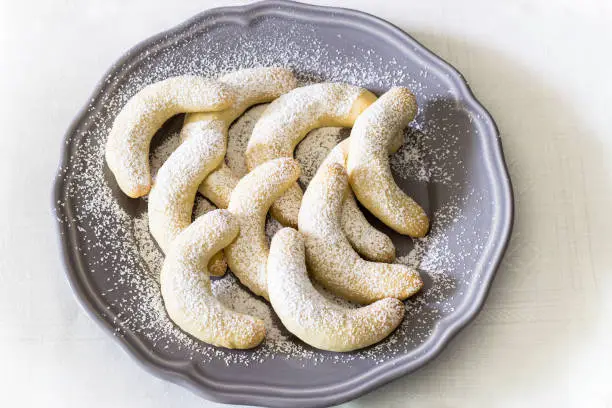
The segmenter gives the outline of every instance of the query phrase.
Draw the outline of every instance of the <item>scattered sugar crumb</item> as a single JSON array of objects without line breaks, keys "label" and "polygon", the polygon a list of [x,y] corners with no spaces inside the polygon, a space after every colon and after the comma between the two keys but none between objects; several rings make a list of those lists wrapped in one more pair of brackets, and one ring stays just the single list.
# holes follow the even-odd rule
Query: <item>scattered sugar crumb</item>
[{"label": "scattered sugar crumb", "polygon": [[301,165],[302,172],[299,180],[303,187],[307,186],[310,181],[314,176],[317,170],[330,151],[340,142],[349,136],[351,129],[332,127],[316,129],[310,132],[303,141],[298,144],[295,151],[295,157]]},{"label": "scattered sugar crumb", "polygon": [[246,150],[249,138],[258,119],[262,115],[268,104],[262,104],[251,108],[244,113],[229,129],[228,134],[228,141],[226,157],[226,163],[232,170],[236,176],[241,177],[248,173],[248,170],[244,154]]}]

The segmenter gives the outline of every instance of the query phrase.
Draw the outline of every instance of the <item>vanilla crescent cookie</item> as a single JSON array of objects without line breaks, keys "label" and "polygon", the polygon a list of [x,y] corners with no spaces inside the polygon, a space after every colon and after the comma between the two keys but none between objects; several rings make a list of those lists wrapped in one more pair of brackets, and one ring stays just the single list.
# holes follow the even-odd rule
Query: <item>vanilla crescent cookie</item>
[{"label": "vanilla crescent cookie", "polygon": [[304,239],[299,232],[290,228],[283,228],[273,237],[267,264],[267,278],[270,301],[274,310],[284,325],[289,331],[308,344],[320,349],[338,352],[345,352],[363,348],[383,340],[400,324],[404,316],[405,308],[400,300],[393,298],[386,298],[359,308],[351,308],[343,307],[327,299],[315,289],[309,279],[305,261]]},{"label": "vanilla crescent cookie", "polygon": [[[191,224],[193,207],[198,186],[207,175],[222,163],[225,153],[225,138],[222,132],[216,131],[212,128],[206,127],[178,147],[163,164],[158,172],[148,198],[148,208],[149,230],[163,252],[166,252],[168,248],[177,235]],[[212,257],[208,270],[213,276],[221,276],[225,273],[227,266],[222,252]]]},{"label": "vanilla crescent cookie", "polygon": [[132,97],[115,118],[106,146],[105,156],[109,167],[116,179],[119,186],[124,193],[133,198],[145,196],[151,188],[151,178],[149,164],[149,150],[151,140],[157,130],[171,117],[179,113],[205,111],[218,111],[228,108],[235,100],[234,94],[227,85],[200,77],[187,75],[174,77],[148,85]]},{"label": "vanilla crescent cookie", "polygon": [[[290,91],[297,86],[297,80],[291,70],[279,67],[260,68],[246,69],[230,73],[219,78],[218,81],[230,87],[236,95],[236,100],[230,108],[219,112],[194,113],[186,115],[183,129],[180,136],[181,140],[185,140],[198,133],[203,128],[210,127],[224,134],[226,140],[229,126],[250,107],[254,105],[269,102]],[[214,203],[218,208],[227,208],[231,192],[236,185],[239,179],[226,164],[222,163],[219,168],[212,172],[199,186],[199,192]]]},{"label": "vanilla crescent cookie", "polygon": [[268,299],[266,275],[266,265],[269,249],[265,233],[265,225],[266,215],[272,203],[286,191],[288,187],[297,180],[300,174],[300,168],[298,162],[289,158],[284,158],[269,161],[257,167],[241,179],[231,195],[228,210],[237,218],[240,225],[240,232],[237,238],[224,250],[229,267],[242,283],[254,293]]},{"label": "vanilla crescent cookie", "polygon": [[389,166],[388,148],[394,136],[413,120],[417,111],[416,99],[409,89],[402,87],[395,87],[384,94],[357,119],[351,133],[347,167],[351,186],[358,200],[373,214],[391,228],[402,234],[414,237],[423,237],[429,229],[429,220],[424,210],[411,198],[403,192],[395,182]]},{"label": "vanilla crescent cookie", "polygon": [[[294,148],[311,130],[321,127],[352,127],[358,115],[376,100],[376,96],[364,88],[342,83],[321,83],[298,88],[278,98],[270,104],[256,124],[246,150],[246,161],[250,170],[269,160],[284,157],[293,157]],[[302,191],[296,183],[271,207],[271,214],[284,225],[297,226],[297,217],[301,201]]]},{"label": "vanilla crescent cookie", "polygon": [[351,301],[363,304],[368,304],[381,299],[389,297],[404,299],[419,291],[423,283],[417,271],[404,265],[374,262],[363,260],[352,247],[342,231],[341,220],[342,205],[348,189],[348,178],[342,165],[335,164],[320,167],[305,192],[299,214],[299,230],[304,236],[308,267],[312,276],[329,290]]},{"label": "vanilla crescent cookie", "polygon": [[[385,234],[373,227],[367,220],[359,208],[352,192],[349,188],[342,206],[341,221],[342,229],[346,237],[356,251],[362,256],[369,260],[380,262],[391,262],[395,260],[395,247],[391,239]],[[345,139],[332,149],[322,163],[321,166],[327,166],[334,163],[344,166],[349,145],[349,139]]]},{"label": "vanilla crescent cookie", "polygon": [[211,290],[211,284],[206,269],[211,256],[229,244],[239,233],[239,223],[227,210],[216,210],[199,218],[179,235],[172,244],[162,267],[160,282],[164,305],[170,318],[184,331],[200,340],[210,344],[229,348],[244,349],[252,348],[261,343],[265,336],[265,327],[263,321],[257,318],[233,311],[225,306],[215,298]]},{"label": "vanilla crescent cookie", "polygon": [[171,154],[158,171],[155,182],[150,192],[148,200],[149,230],[162,250],[165,253],[177,235],[191,224],[193,206],[198,186],[204,178],[222,162],[225,154],[225,139],[223,134],[207,128],[183,143]]}]

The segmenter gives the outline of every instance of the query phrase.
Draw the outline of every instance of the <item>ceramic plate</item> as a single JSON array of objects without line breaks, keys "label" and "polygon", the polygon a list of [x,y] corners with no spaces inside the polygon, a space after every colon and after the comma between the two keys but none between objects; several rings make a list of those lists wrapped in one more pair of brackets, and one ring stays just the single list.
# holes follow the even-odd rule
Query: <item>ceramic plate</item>
[{"label": "ceramic plate", "polygon": [[[67,133],[63,158],[55,187],[54,202],[69,281],[82,305],[131,355],[154,374],[183,385],[209,399],[229,403],[274,406],[325,406],[347,401],[418,368],[432,359],[480,310],[511,233],[513,205],[510,181],[506,170],[499,136],[492,118],[474,97],[460,73],[399,29],[375,17],[354,10],[320,7],[282,1],[266,1],[245,6],[209,10],[173,29],[149,39],[129,51],[109,71]],[[418,266],[426,282],[423,292],[406,303],[407,319],[391,337],[377,345],[355,353],[325,353],[309,347],[287,333],[265,303],[252,301],[230,275],[214,284],[219,296],[266,318],[270,340],[253,351],[233,351],[206,346],[181,333],[166,318],[155,279],[162,257],[146,231],[146,201],[129,199],[119,191],[103,160],[103,146],[113,119],[129,97],[145,85],[172,75],[191,73],[213,77],[238,68],[273,65],[292,67],[302,81],[343,81],[363,86],[379,94],[394,85],[406,85],[415,92],[421,110],[407,133],[405,146],[391,159],[397,182],[424,206],[433,219],[430,237],[414,241],[389,232],[397,246],[399,261]],[[153,152],[166,151],[181,124],[181,116],[172,119],[155,135]]]}]

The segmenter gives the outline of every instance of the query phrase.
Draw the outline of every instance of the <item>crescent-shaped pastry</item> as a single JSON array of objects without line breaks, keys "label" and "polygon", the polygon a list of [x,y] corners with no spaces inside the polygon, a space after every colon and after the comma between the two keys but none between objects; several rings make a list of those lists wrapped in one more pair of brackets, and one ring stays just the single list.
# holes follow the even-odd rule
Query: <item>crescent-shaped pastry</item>
[{"label": "crescent-shaped pastry", "polygon": [[[342,206],[341,219],[341,227],[346,237],[356,251],[365,258],[372,261],[383,262],[391,262],[395,260],[395,247],[391,239],[385,234],[373,227],[367,220],[359,208],[351,190],[347,188],[347,192]],[[344,166],[349,145],[351,139],[346,139],[332,149],[322,163],[321,166],[326,166],[336,163]]]},{"label": "crescent-shaped pastry", "polygon": [[168,252],[162,268],[160,280],[162,297],[169,317],[184,331],[200,340],[210,344],[229,348],[246,349],[257,346],[265,338],[265,329],[263,321],[257,318],[236,312],[223,305],[212,294],[210,281],[206,269],[211,256],[224,248],[236,237],[239,231],[239,223],[227,210],[217,210],[200,217],[177,237]]},{"label": "crescent-shaped pastry", "polygon": [[352,247],[342,231],[340,218],[344,199],[348,189],[348,179],[343,166],[336,164],[320,167],[304,194],[299,214],[299,230],[304,235],[308,266],[313,278],[331,291],[351,301],[363,304],[368,304],[381,299],[389,297],[404,299],[419,291],[423,283],[417,271],[404,265],[373,262],[362,259]]},{"label": "crescent-shaped pastry", "polygon": [[265,225],[266,215],[272,203],[285,192],[290,185],[298,179],[300,172],[299,164],[294,159],[283,158],[269,161],[257,167],[241,179],[231,195],[228,210],[238,219],[240,226],[240,232],[236,240],[224,250],[229,267],[242,283],[254,293],[268,299],[266,275],[266,265],[269,249],[265,233]]},{"label": "crescent-shaped pastry", "polygon": [[363,348],[383,340],[400,324],[404,316],[405,308],[400,300],[393,298],[386,298],[359,308],[351,308],[343,307],[327,299],[315,289],[309,279],[305,261],[304,240],[299,232],[290,228],[284,228],[273,237],[267,264],[267,274],[269,297],[273,308],[285,327],[292,333],[311,346],[328,351],[345,352]]},{"label": "crescent-shaped pastry", "polygon": [[[295,147],[311,130],[321,127],[352,127],[358,115],[376,100],[376,96],[367,90],[353,85],[337,83],[321,83],[295,89],[272,102],[256,124],[246,150],[246,161],[250,170],[269,160],[282,157],[293,157]],[[282,224],[295,227],[297,223],[297,217],[301,202],[302,192],[296,183],[271,207],[271,214]]]},{"label": "crescent-shaped pastry", "polygon": [[[237,99],[230,108],[220,112],[195,113],[186,115],[183,129],[180,136],[182,140],[186,140],[204,128],[211,127],[224,134],[226,141],[228,130],[231,124],[249,108],[254,105],[269,102],[290,91],[297,86],[297,80],[291,70],[278,67],[267,67],[241,70],[222,76],[218,81],[229,86],[235,92]],[[205,179],[199,187],[199,192],[205,197],[209,199],[219,208],[227,208],[231,192],[236,185],[239,179],[224,162]]]},{"label": "crescent-shaped pastry", "polygon": [[388,148],[394,136],[413,120],[417,111],[416,99],[408,89],[403,87],[395,87],[383,95],[365,111],[356,121],[351,133],[347,167],[351,186],[358,200],[373,214],[391,228],[402,234],[414,237],[423,237],[429,229],[429,220],[424,210],[411,198],[403,192],[395,182],[389,166]]},{"label": "crescent-shaped pastry", "polygon": [[119,186],[124,193],[133,198],[145,196],[151,188],[151,178],[149,164],[149,150],[151,140],[157,130],[171,117],[179,113],[205,111],[218,111],[228,108],[235,101],[235,96],[227,85],[196,76],[178,76],[148,85],[132,97],[118,114],[113,124],[106,146],[105,156],[109,167],[116,179]]},{"label": "crescent-shaped pastry", "polygon": [[191,224],[192,212],[198,186],[204,178],[222,162],[225,154],[225,139],[224,134],[208,128],[202,130],[188,140],[184,142],[171,154],[158,171],[155,182],[148,198],[149,229],[162,251],[166,252],[169,246],[179,233]]}]

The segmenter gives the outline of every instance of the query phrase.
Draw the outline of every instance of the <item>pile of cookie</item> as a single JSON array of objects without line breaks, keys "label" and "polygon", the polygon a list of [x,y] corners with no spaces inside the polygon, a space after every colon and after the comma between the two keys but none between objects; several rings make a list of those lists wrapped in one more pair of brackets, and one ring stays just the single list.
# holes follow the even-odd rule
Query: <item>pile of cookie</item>
[{"label": "pile of cookie", "polygon": [[[402,301],[419,291],[423,284],[417,270],[395,262],[395,248],[390,238],[368,223],[356,200],[394,231],[413,237],[422,237],[428,232],[429,220],[422,208],[396,185],[389,167],[389,156],[403,144],[403,131],[418,111],[415,98],[406,87],[394,87],[379,98],[364,88],[342,83],[322,83],[300,87],[291,70],[274,67],[239,70],[214,80],[193,76],[178,76],[148,85],[129,100],[114,121],[106,146],[106,160],[122,192],[133,198],[147,195],[150,232],[166,255],[160,278],[161,292],[168,315],[182,330],[207,343],[228,348],[248,349],[259,345],[265,337],[265,327],[261,319],[233,311],[217,300],[211,290],[210,275],[222,276],[228,268],[253,294],[267,299],[287,330],[312,346],[329,351],[349,351],[369,346],[387,337],[402,321],[405,309]],[[352,127],[351,136],[337,145],[325,159],[304,193],[297,183],[301,166],[292,158],[295,147],[313,128],[328,127]],[[225,162],[229,126],[251,106],[263,103],[270,103],[255,126],[244,155],[250,173],[239,179]],[[148,163],[151,138],[167,119],[179,113],[186,113],[179,147],[166,159],[153,184]],[[219,208],[192,221],[193,206],[198,191]],[[345,308],[327,299],[313,287],[311,278],[333,293],[364,307]],[[269,247],[265,233],[267,211],[286,227],[275,234]]]}]

